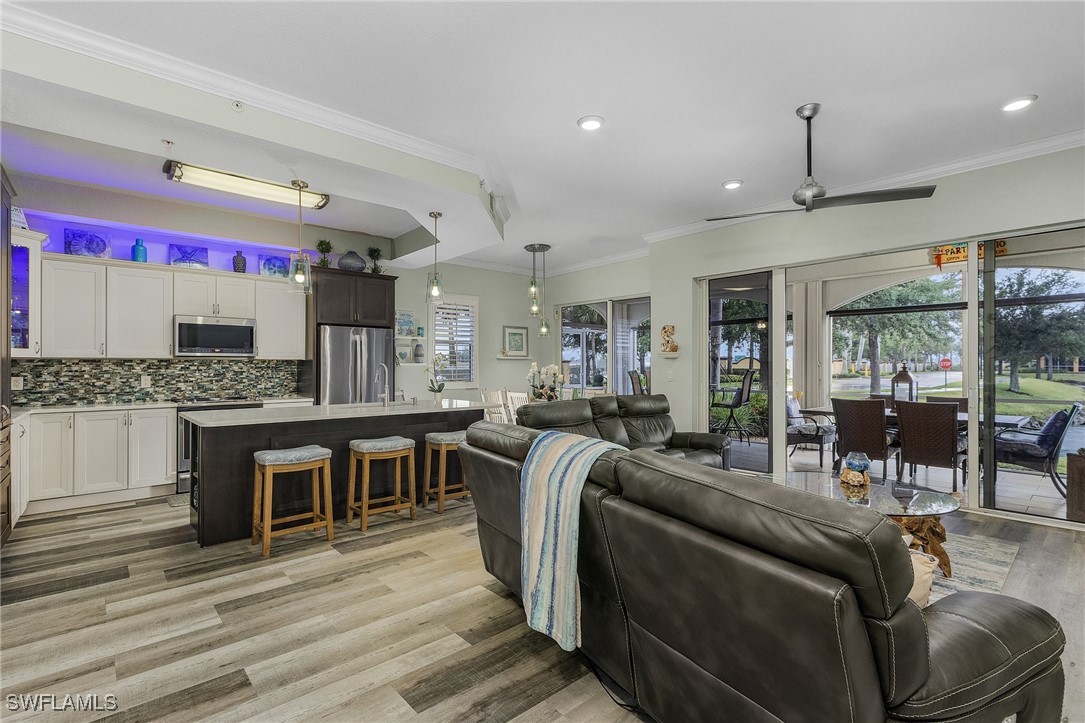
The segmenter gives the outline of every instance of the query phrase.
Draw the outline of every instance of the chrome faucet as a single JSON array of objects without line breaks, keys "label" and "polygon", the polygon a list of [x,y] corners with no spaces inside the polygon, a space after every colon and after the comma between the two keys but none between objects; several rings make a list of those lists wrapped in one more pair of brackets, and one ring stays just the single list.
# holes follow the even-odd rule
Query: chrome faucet
[{"label": "chrome faucet", "polygon": [[378,363],[378,369],[375,375],[374,383],[380,382],[380,371],[382,367],[384,371],[384,380],[383,393],[377,396],[382,399],[384,408],[389,408],[391,400],[390,390],[388,381],[389,377],[388,367],[383,363]]}]

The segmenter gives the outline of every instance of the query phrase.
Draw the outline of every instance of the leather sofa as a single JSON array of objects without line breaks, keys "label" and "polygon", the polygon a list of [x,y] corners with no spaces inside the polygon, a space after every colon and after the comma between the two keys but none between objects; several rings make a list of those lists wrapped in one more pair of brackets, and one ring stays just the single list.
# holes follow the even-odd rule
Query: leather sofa
[{"label": "leather sofa", "polygon": [[585,399],[523,405],[516,412],[518,424],[538,430],[556,430],[607,440],[631,449],[644,449],[709,467],[729,469],[729,440],[728,436],[712,433],[676,432],[670,413],[669,402],[664,394],[651,395],[635,395],[601,396]]},{"label": "leather sofa", "polygon": [[[1043,609],[1003,595],[971,592],[953,593],[922,610],[906,597],[912,582],[912,564],[899,530],[890,520],[869,509],[641,450],[608,452],[593,466],[581,497],[578,561],[583,652],[622,694],[658,721],[1000,721],[1016,713],[1018,723],[1054,722],[1060,720],[1064,681],[1061,659],[1065,638],[1059,623]],[[470,427],[459,451],[471,484],[485,569],[520,597],[519,474],[537,430],[479,421]]]}]

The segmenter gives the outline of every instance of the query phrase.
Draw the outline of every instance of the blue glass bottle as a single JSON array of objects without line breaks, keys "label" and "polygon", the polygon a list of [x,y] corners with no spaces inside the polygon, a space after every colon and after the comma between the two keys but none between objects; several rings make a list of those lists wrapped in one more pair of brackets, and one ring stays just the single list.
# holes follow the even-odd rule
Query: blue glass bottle
[{"label": "blue glass bottle", "polygon": [[142,238],[137,238],[135,243],[131,248],[131,261],[146,263],[147,261],[147,251]]}]

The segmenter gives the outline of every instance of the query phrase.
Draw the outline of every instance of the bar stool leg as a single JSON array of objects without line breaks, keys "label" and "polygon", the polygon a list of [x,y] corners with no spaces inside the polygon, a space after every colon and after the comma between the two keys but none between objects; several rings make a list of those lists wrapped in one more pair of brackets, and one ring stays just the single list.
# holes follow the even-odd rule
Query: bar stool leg
[{"label": "bar stool leg", "polygon": [[254,471],[253,502],[251,544],[255,545],[259,538],[260,524],[262,513],[262,483],[263,483],[260,464],[256,464]]},{"label": "bar stool leg", "polygon": [[331,473],[330,460],[326,459],[323,464],[324,511],[328,541],[334,540],[332,496],[330,479]]},{"label": "bar stool leg", "polygon": [[352,521],[354,512],[352,508],[355,502],[356,469],[358,459],[355,452],[351,450],[349,458],[348,490],[347,501],[347,505],[345,517],[348,524]]},{"label": "bar stool leg", "polygon": [[272,500],[273,480],[274,472],[273,468],[265,468],[262,498],[262,554],[265,558],[270,555],[271,538]]},{"label": "bar stool leg", "polygon": [[415,463],[415,458],[414,451],[412,448],[408,457],[408,474],[410,509],[410,517],[412,521],[416,520],[417,516],[416,496],[415,489],[416,484]]},{"label": "bar stool leg", "polygon": [[[398,505],[402,497],[401,473],[402,459],[398,457],[392,460],[395,468],[394,479],[395,480],[393,505]],[[393,511],[398,517],[401,510],[397,509]]]},{"label": "bar stool leg", "polygon": [[315,523],[319,521],[321,516],[320,511],[320,492],[319,469],[314,467],[311,471],[312,502],[313,522]]},{"label": "bar stool leg", "polygon": [[446,462],[447,452],[446,445],[439,445],[440,450],[438,480],[438,513],[444,513],[445,497],[446,475]]},{"label": "bar stool leg", "polygon": [[369,507],[370,487],[370,460],[368,454],[362,454],[362,461],[363,468],[362,477],[362,497],[360,517],[360,531],[365,532],[367,527]]},{"label": "bar stool leg", "polygon": [[430,494],[431,466],[432,448],[430,442],[426,441],[425,454],[424,479],[422,492],[423,492],[422,506],[427,507]]}]

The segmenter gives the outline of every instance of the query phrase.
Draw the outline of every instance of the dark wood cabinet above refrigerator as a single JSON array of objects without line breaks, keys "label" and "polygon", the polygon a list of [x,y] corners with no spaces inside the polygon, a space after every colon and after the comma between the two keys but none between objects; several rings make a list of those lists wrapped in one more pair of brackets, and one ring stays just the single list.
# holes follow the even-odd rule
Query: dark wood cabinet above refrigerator
[{"label": "dark wood cabinet above refrigerator", "polygon": [[393,328],[395,320],[395,276],[341,271],[335,269],[315,268],[313,274],[313,286],[314,316],[316,324],[327,324]]}]

